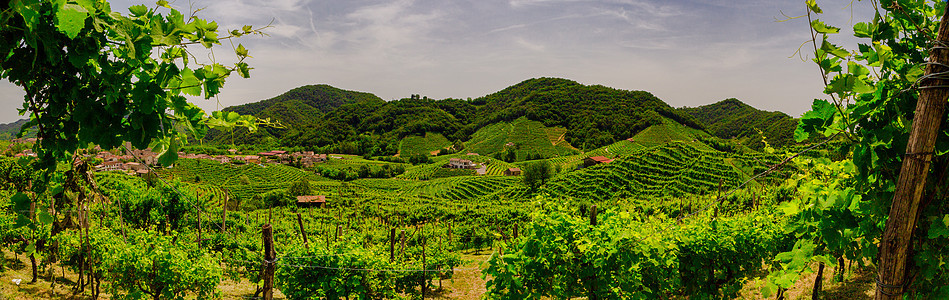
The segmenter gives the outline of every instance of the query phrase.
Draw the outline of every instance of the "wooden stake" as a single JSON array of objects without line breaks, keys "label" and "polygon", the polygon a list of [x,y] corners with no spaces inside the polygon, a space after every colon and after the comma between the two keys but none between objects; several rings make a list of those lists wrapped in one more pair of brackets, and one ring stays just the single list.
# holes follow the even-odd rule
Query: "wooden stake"
[{"label": "wooden stake", "polygon": [[203,240],[202,235],[203,237],[202,217],[201,210],[198,210],[198,240],[199,248],[202,247]]},{"label": "wooden stake", "polygon": [[391,227],[389,237],[389,242],[390,262],[393,262],[394,260],[395,238],[395,235],[396,229]]},{"label": "wooden stake", "polygon": [[275,256],[273,236],[272,226],[269,224],[264,224],[262,227],[262,236],[264,248],[264,268],[262,276],[264,282],[263,287],[263,300],[273,300],[273,278],[275,271]]},{"label": "wooden stake", "polygon": [[[917,223],[917,219],[924,205],[921,201],[927,181],[935,144],[944,113],[949,91],[946,87],[949,83],[943,76],[931,76],[949,70],[945,67],[949,62],[949,51],[943,47],[932,47],[923,78],[930,78],[919,83],[920,90],[909,139],[883,235],[879,245],[880,261],[878,268],[877,291],[874,299],[880,300],[903,299],[904,288],[911,283],[912,277],[907,279],[907,269],[911,261],[910,252],[913,233]],[[943,45],[949,41],[949,10],[945,10],[941,20],[935,45]]]},{"label": "wooden stake", "polygon": [[595,204],[591,206],[590,211],[590,225],[592,226],[596,226],[597,224],[597,204],[596,206]]},{"label": "wooden stake", "polygon": [[226,231],[226,227],[227,209],[227,200],[225,197],[225,200],[222,212],[222,225],[221,232],[223,235]]},{"label": "wooden stake", "polygon": [[337,225],[335,237],[335,241],[337,241],[338,243],[342,230],[342,225]]},{"label": "wooden stake", "polygon": [[310,249],[308,243],[307,233],[306,233],[302,219],[301,213],[297,213],[296,215],[300,231],[307,251]]},{"label": "wooden stake", "polygon": [[426,282],[428,278],[427,279],[426,256],[426,243],[427,239],[424,234],[424,226],[422,232],[422,237],[421,235],[422,241],[422,269],[421,267],[423,273],[421,285],[421,291],[422,299],[424,299],[427,292],[427,286]]},{"label": "wooden stake", "polygon": [[405,247],[405,242],[406,238],[405,235],[405,231],[406,230],[402,229],[400,235],[400,256],[402,261],[404,261]]}]

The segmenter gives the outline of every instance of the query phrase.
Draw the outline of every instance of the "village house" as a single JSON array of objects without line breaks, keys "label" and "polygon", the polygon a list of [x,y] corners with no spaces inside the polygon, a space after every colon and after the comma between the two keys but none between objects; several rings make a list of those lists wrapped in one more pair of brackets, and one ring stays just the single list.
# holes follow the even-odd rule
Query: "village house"
[{"label": "village house", "polygon": [[327,156],[326,154],[322,154],[314,155],[311,151],[309,155],[306,155],[300,156],[299,160],[300,164],[304,167],[311,167],[316,163],[326,162],[327,160]]},{"label": "village house", "polygon": [[317,207],[321,208],[325,207],[326,201],[324,195],[316,195],[314,196],[297,196],[297,205],[300,207]]},{"label": "village house", "polygon": [[135,162],[128,162],[130,163],[125,163],[125,169],[133,171],[137,171],[145,169],[147,169],[147,167],[139,163]]},{"label": "village house", "polygon": [[240,158],[243,161],[247,163],[259,164],[260,162],[260,157],[255,155],[248,155]]},{"label": "village house", "polygon": [[215,155],[213,159],[218,162],[222,164],[226,164],[230,162],[231,160],[231,158],[227,156],[223,155]]},{"label": "village house", "polygon": [[16,144],[35,143],[39,140],[36,138],[15,138],[17,139],[12,139],[11,142]]},{"label": "village house", "polygon": [[107,161],[95,166],[96,171],[108,171],[125,170],[126,168],[125,164],[119,161]]},{"label": "village house", "polygon": [[584,158],[583,163],[584,161],[584,167],[587,167],[599,164],[604,164],[612,162],[614,160],[603,156],[593,156],[595,157],[590,157]]},{"label": "village house", "polygon": [[471,169],[475,168],[475,165],[473,161],[456,158],[451,158],[447,166],[448,168],[452,168]]},{"label": "village house", "polygon": [[507,176],[520,176],[522,172],[521,169],[517,168],[508,168],[508,169],[504,171],[504,175]]}]

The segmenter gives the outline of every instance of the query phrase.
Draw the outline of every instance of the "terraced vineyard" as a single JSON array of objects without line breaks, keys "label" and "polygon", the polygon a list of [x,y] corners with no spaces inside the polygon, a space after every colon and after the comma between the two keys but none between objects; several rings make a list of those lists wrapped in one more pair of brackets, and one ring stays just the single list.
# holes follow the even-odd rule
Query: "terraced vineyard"
[{"label": "terraced vineyard", "polygon": [[655,146],[674,141],[691,141],[699,136],[709,136],[706,132],[685,126],[668,119],[663,119],[663,125],[654,125],[638,133],[633,137],[629,139],[631,142],[643,145],[648,147]]},{"label": "terraced vineyard", "polygon": [[472,139],[465,143],[466,151],[487,155],[504,151],[507,143],[514,143],[517,153],[517,160],[525,160],[529,154],[544,157],[552,157],[576,154],[577,150],[563,139],[567,129],[558,127],[546,127],[542,123],[522,117],[510,123],[497,123],[482,128],[472,135]]},{"label": "terraced vineyard", "polygon": [[399,155],[402,157],[408,157],[415,154],[421,154],[428,155],[432,152],[452,145],[451,141],[450,141],[441,134],[437,133],[426,133],[425,137],[419,136],[408,136],[401,140]]},{"label": "terraced vineyard", "polygon": [[320,182],[327,180],[310,172],[291,167],[277,164],[257,165],[253,164],[238,166],[223,164],[211,160],[195,159],[180,159],[174,167],[157,170],[158,175],[167,180],[179,180],[185,183],[195,184],[200,189],[214,195],[212,202],[216,205],[224,204],[224,192],[232,198],[248,198],[275,189],[285,188],[292,183],[303,179]]},{"label": "terraced vineyard", "polygon": [[457,177],[443,178],[432,180],[405,188],[402,192],[407,195],[452,200],[460,200],[480,198],[500,191],[521,186],[522,180],[518,177],[486,176],[461,176]]},{"label": "terraced vineyard", "polygon": [[754,159],[717,151],[701,149],[689,143],[680,141],[645,149],[608,164],[595,166],[579,171],[567,173],[547,183],[541,191],[556,196],[595,201],[606,201],[632,197],[655,196],[672,196],[677,197],[693,194],[704,194],[715,191],[721,181],[724,188],[736,187],[752,175],[736,167],[736,162],[754,171],[763,171],[770,167],[769,162],[774,162],[776,157],[765,159]]}]

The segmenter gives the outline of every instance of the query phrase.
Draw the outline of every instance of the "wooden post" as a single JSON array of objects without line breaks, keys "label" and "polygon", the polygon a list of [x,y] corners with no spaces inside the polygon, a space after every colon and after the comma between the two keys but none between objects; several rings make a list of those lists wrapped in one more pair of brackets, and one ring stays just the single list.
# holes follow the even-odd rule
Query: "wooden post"
[{"label": "wooden post", "polygon": [[264,248],[264,263],[263,282],[264,280],[263,289],[263,300],[273,300],[273,278],[275,271],[275,256],[272,227],[269,223],[262,226],[262,236]]},{"label": "wooden post", "polygon": [[717,220],[719,211],[719,204],[720,204],[722,200],[721,195],[723,183],[723,179],[720,179],[720,183],[719,184],[717,193],[717,197],[714,204],[714,219]]},{"label": "wooden post", "polygon": [[403,229],[401,230],[400,243],[400,256],[402,261],[404,261],[405,245],[405,230]]},{"label": "wooden post", "polygon": [[453,234],[452,227],[453,221],[450,221],[448,224],[448,245],[451,249],[452,246],[453,240]]},{"label": "wooden post", "polygon": [[389,242],[390,262],[393,262],[394,260],[395,238],[395,232],[396,232],[395,228],[391,228],[390,231],[389,238]]},{"label": "wooden post", "polygon": [[[820,299],[819,294],[822,289],[822,281],[823,273],[825,266],[825,265],[822,261],[819,265],[819,267],[815,281],[813,286],[811,299],[816,300]],[[839,264],[838,268],[842,268],[844,266]]]},{"label": "wooden post", "polygon": [[422,268],[421,268],[423,276],[422,275],[421,290],[421,294],[423,300],[427,291],[427,283],[426,285],[427,280],[426,255],[426,243],[427,239],[424,234],[424,227],[423,227],[421,236],[422,240]]},{"label": "wooden post", "polygon": [[[589,279],[591,284],[591,288],[588,295],[588,300],[595,300],[599,299],[596,293],[597,287],[597,278],[595,273],[589,277]],[[590,226],[597,226],[597,205],[592,205],[590,209]],[[588,264],[587,267],[591,267]]]},{"label": "wooden post", "polygon": [[225,197],[225,200],[222,213],[222,225],[221,232],[222,234],[226,232],[226,227],[227,207],[227,200]]},{"label": "wooden post", "polygon": [[335,237],[335,241],[337,241],[338,243],[341,233],[342,229],[342,225],[337,225]]},{"label": "wooden post", "polygon": [[202,214],[200,208],[198,211],[198,240],[199,248],[202,247],[203,241],[203,237],[202,239],[203,234],[202,221]]},{"label": "wooden post", "polygon": [[[880,258],[875,299],[879,300],[902,299],[905,287],[912,283],[907,280],[907,269],[911,260],[910,253],[911,241],[919,214],[923,207],[921,200],[926,185],[936,139],[949,95],[949,89],[945,88],[949,81],[940,76],[931,76],[948,70],[944,65],[949,64],[949,51],[943,47],[932,47],[923,79],[919,84],[920,90],[909,139],[886,224],[879,246]],[[949,9],[942,16],[935,45],[942,45],[949,41]]]},{"label": "wooden post", "polygon": [[302,219],[302,217],[300,213],[296,214],[299,227],[307,251],[309,251],[308,239],[304,226]]},{"label": "wooden post", "polygon": [[590,211],[590,225],[592,226],[596,226],[597,224],[597,204],[596,206],[595,204],[591,206]]},{"label": "wooden post", "polygon": [[513,234],[512,234],[514,239],[517,239],[519,234],[519,228],[517,223],[514,223],[513,226]]}]

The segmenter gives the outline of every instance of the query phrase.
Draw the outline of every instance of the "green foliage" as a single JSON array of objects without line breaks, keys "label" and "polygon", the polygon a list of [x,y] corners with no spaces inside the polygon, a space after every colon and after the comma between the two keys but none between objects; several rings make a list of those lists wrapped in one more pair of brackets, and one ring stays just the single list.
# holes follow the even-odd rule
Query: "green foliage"
[{"label": "green foliage", "polygon": [[507,299],[533,299],[541,297],[564,299],[583,296],[607,299],[654,299],[681,296],[700,298],[733,298],[748,275],[759,267],[762,260],[775,254],[785,243],[779,222],[769,217],[766,212],[711,220],[707,216],[694,218],[686,224],[666,230],[659,229],[671,226],[675,221],[663,217],[650,218],[613,210],[604,211],[597,218],[597,225],[591,225],[587,216],[578,214],[562,201],[549,201],[538,198],[545,208],[535,209],[520,238],[499,245],[505,253],[492,256],[484,273],[492,277],[487,284],[489,297]]},{"label": "green foliage", "polygon": [[[845,149],[852,149],[852,159],[833,162],[825,160],[812,161],[815,176],[799,179],[798,184],[803,196],[781,208],[792,217],[799,241],[796,249],[778,257],[783,269],[772,277],[772,284],[782,287],[791,284],[808,268],[801,268],[802,262],[819,261],[842,256],[855,261],[877,261],[877,242],[881,238],[903,159],[909,159],[904,155],[920,87],[927,85],[930,81],[920,81],[939,21],[946,8],[945,2],[905,2],[883,1],[872,21],[854,24],[854,36],[861,40],[854,52],[835,45],[828,38],[837,32],[818,20],[812,21],[811,28],[817,38],[814,42],[818,46],[814,59],[828,83],[824,91],[832,100],[814,100],[812,110],[803,115],[793,137],[799,141],[824,137],[842,137],[851,143]],[[944,187],[949,186],[945,175],[949,161],[949,129],[947,117],[943,114],[928,182],[921,192],[923,196],[922,208],[911,243],[913,247],[908,269],[926,276],[914,276],[908,288],[908,297],[937,298],[949,296],[949,270],[946,265],[933,262],[949,260],[939,222],[949,209]],[[807,1],[810,11],[819,15],[820,10],[815,1]]]},{"label": "green foliage", "polygon": [[295,197],[299,196],[312,195],[312,190],[309,183],[309,180],[305,179],[300,179],[302,180],[297,181],[290,185],[287,191],[288,194]]},{"label": "green foliage", "polygon": [[539,187],[544,185],[551,176],[552,170],[549,162],[545,161],[536,162],[530,163],[523,167],[522,172],[522,177],[525,185],[532,190],[537,190]]},{"label": "green foliage", "polygon": [[432,159],[431,158],[428,154],[421,153],[417,153],[409,156],[409,162],[414,165],[423,164],[429,164],[433,163]]},{"label": "green foliage", "polygon": [[[89,232],[89,250],[87,259],[96,275],[105,277],[111,282],[106,289],[118,299],[183,299],[187,295],[195,295],[199,298],[216,297],[219,293],[216,286],[220,283],[222,272],[219,263],[208,254],[193,247],[194,244],[177,242],[173,237],[145,231],[131,230],[124,233],[103,228]],[[79,231],[65,231],[58,236],[60,255],[67,266],[77,267],[81,264],[80,257],[84,238]]]},{"label": "green foliage", "polygon": [[0,76],[23,88],[26,93],[21,113],[30,113],[30,120],[24,127],[36,126],[43,143],[34,148],[49,170],[56,160],[64,160],[78,148],[93,143],[109,148],[117,147],[126,141],[141,149],[149,147],[153,141],[158,141],[158,150],[164,151],[161,162],[171,162],[177,147],[186,141],[175,129],[184,128],[198,136],[203,135],[207,122],[214,122],[218,117],[207,117],[201,109],[186,100],[185,95],[202,96],[207,99],[218,94],[226,78],[236,71],[243,77],[247,77],[246,50],[236,52],[238,60],[231,67],[215,62],[207,64],[192,61],[186,45],[195,43],[210,49],[222,39],[260,32],[248,27],[230,32],[230,36],[221,37],[216,23],[193,16],[188,17],[173,8],[166,15],[140,5],[132,7],[130,15],[113,12],[106,1],[42,1],[16,0],[0,16],[0,69]]}]

